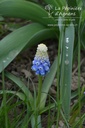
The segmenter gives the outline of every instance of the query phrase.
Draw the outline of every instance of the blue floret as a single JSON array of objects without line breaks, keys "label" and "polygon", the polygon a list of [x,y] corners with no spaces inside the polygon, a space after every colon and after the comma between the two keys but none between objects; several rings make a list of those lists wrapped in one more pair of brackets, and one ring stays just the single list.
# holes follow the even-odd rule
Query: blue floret
[{"label": "blue floret", "polygon": [[32,61],[33,67],[32,65],[32,70],[35,71],[36,75],[41,75],[42,76],[46,75],[47,71],[48,73],[50,69],[50,64],[49,60],[45,60],[39,59],[34,58],[33,63]]}]

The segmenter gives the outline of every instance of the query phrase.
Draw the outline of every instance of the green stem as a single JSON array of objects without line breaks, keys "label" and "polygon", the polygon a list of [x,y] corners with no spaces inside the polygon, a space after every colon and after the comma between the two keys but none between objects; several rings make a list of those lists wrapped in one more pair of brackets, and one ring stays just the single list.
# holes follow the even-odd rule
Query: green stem
[{"label": "green stem", "polygon": [[60,62],[61,54],[61,50],[63,45],[62,41],[63,43],[63,37],[64,27],[62,27],[60,33],[59,41],[58,52],[58,62],[57,66],[58,64],[57,68],[58,66],[57,70],[58,68],[57,73],[57,101],[58,105],[57,109],[58,107],[57,112],[57,121],[56,128],[58,128],[59,119],[60,117],[61,103],[62,99],[61,101],[61,98],[60,94],[61,96],[60,87]]},{"label": "green stem", "polygon": [[37,102],[37,106],[41,105],[40,104],[41,95],[42,83],[42,76],[39,75],[38,78],[39,82],[38,87],[38,91]]},{"label": "green stem", "polygon": [[60,48],[59,46],[58,55],[58,65],[57,78],[57,104],[58,102],[57,111],[57,123],[56,128],[58,128],[58,124],[60,115],[60,107],[59,103],[60,105],[59,101],[60,103],[59,94],[59,74],[60,70],[59,66],[60,56]]},{"label": "green stem", "polygon": [[39,81],[38,86],[38,93],[37,97],[36,106],[35,119],[35,128],[38,128],[38,112],[40,103],[41,95],[42,83],[42,76],[39,75],[38,78],[38,83]]},{"label": "green stem", "polygon": [[[78,92],[79,98],[78,96],[79,106],[79,113],[80,121],[81,121],[81,96],[80,83],[80,25],[79,23],[78,34]],[[81,122],[80,122],[80,126],[81,126]]]}]

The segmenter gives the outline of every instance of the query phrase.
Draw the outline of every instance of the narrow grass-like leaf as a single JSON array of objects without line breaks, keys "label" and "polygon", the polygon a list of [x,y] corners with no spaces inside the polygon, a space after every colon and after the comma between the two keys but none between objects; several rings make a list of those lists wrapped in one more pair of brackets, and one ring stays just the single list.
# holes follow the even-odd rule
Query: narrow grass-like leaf
[{"label": "narrow grass-like leaf", "polygon": [[27,25],[16,30],[4,38],[0,41],[0,72],[19,54],[24,47],[26,47],[26,48],[33,45],[34,44],[40,43],[39,42],[49,38],[53,38],[57,37],[55,35],[55,31],[51,29],[46,29],[44,26],[37,23],[32,23],[34,24]]},{"label": "narrow grass-like leaf", "polygon": [[[10,94],[17,96],[22,100],[25,101],[26,97],[23,93],[15,91],[5,90],[5,93]],[[0,94],[3,94],[3,90],[0,90]]]},{"label": "narrow grass-like leaf", "polygon": [[4,112],[5,125],[6,128],[8,128],[8,120],[7,107],[6,102],[7,98],[5,90],[5,82],[4,69],[2,72],[2,83],[3,95],[3,100],[2,98]]},{"label": "narrow grass-like leaf", "polygon": [[[80,126],[80,120],[77,120],[74,124],[73,126],[72,124],[72,128],[75,128]],[[84,113],[81,117],[81,121],[84,122],[85,120],[85,115]]]},{"label": "narrow grass-like leaf", "polygon": [[7,72],[5,73],[6,77],[7,77],[15,83],[22,91],[26,97],[26,101],[27,101],[31,104],[28,104],[32,106],[30,107],[33,107],[33,98],[31,93],[25,85],[20,79],[21,78],[18,78],[12,74]]},{"label": "narrow grass-like leaf", "polygon": [[[55,108],[56,105],[57,107],[57,103],[52,103],[54,104],[51,104],[43,108],[40,112],[40,114],[41,114],[49,110],[49,107],[51,109]],[[78,90],[74,92],[71,94],[71,100],[76,97],[78,96]],[[55,102],[55,101],[54,100],[54,102]]]},{"label": "narrow grass-like leaf", "polygon": [[72,62],[73,54],[74,38],[74,26],[75,25],[71,24],[67,27],[66,26],[65,32],[65,36],[62,49],[63,53],[62,57],[60,58],[62,59],[61,64],[61,70],[60,85],[61,95],[62,107],[64,112],[67,119],[69,119],[70,110],[70,106],[71,92],[71,86],[72,70]]},{"label": "narrow grass-like leaf", "polygon": [[42,109],[45,105],[45,103],[47,98],[48,92],[52,84],[54,78],[57,71],[57,56],[54,62],[51,67],[50,71],[47,75],[43,83],[42,87],[42,91],[40,92],[42,92],[41,97],[41,101],[40,106]]},{"label": "narrow grass-like leaf", "polygon": [[39,22],[47,26],[49,24],[55,23],[55,20],[52,18],[44,18],[49,16],[48,15],[48,14],[45,9],[44,9],[38,5],[28,1],[18,0],[4,0],[0,2],[0,15],[3,16],[10,17],[21,18],[34,21]]},{"label": "narrow grass-like leaf", "polygon": [[85,23],[84,23],[81,30],[81,41],[84,48],[85,50]]},{"label": "narrow grass-like leaf", "polygon": [[54,107],[56,106],[55,103],[51,103],[53,104],[50,104],[42,109],[40,112],[40,114],[42,114],[50,109],[56,108]]}]

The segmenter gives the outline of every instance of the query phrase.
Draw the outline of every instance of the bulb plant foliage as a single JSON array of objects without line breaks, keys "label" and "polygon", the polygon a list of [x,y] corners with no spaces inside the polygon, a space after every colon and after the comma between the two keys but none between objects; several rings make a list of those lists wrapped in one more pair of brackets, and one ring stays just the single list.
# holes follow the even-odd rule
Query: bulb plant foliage
[{"label": "bulb plant foliage", "polygon": [[[84,34],[85,28],[85,6],[83,5],[84,1],[75,0],[71,1],[63,0],[42,0],[44,1],[39,3],[35,0],[0,0],[0,15],[3,19],[1,26],[4,22],[4,18],[8,17],[9,18],[13,17],[14,18],[19,18],[29,20],[31,21],[30,24],[18,28],[3,38],[0,42],[0,72],[2,72],[2,82],[3,88],[0,93],[4,97],[1,104],[0,113],[0,127],[11,128],[19,128],[17,127],[26,128],[30,126],[33,128],[42,128],[42,114],[48,111],[48,119],[47,128],[52,127],[55,123],[55,127],[58,128],[60,119],[64,122],[64,127],[70,128],[83,127],[83,123],[85,119],[85,114],[81,114],[81,109],[85,102],[85,89],[80,88],[80,48],[85,49],[85,38]],[[31,47],[36,44],[38,44],[37,50],[33,60],[31,69],[35,72],[36,78],[38,75],[38,91],[36,92],[34,83],[33,85],[34,89],[34,93],[32,94],[28,87],[22,82],[20,78],[18,78],[12,74],[4,71],[4,70],[11,62],[21,51]],[[40,42],[46,41],[48,39],[55,39],[56,43],[58,42],[58,53],[52,65],[50,65],[49,57],[47,51],[48,49],[46,45]],[[78,88],[75,92],[71,92],[72,68],[75,58],[78,53]],[[56,9],[61,12],[63,11],[59,9],[63,7],[68,7],[67,13],[71,13],[74,11],[68,8],[73,7],[81,7],[82,9],[80,12],[78,9],[74,10],[76,14],[74,17],[69,16],[69,21],[66,21],[63,19],[68,17],[61,15],[56,15]],[[15,108],[16,111],[16,106],[22,104],[20,103],[24,104],[25,108],[21,115],[17,116],[11,124],[11,122],[8,113]],[[4,76],[5,76],[14,82],[16,87],[17,85],[20,91],[5,90],[5,83]],[[49,90],[55,77],[57,79],[56,86],[57,87],[56,92],[56,96],[55,100],[49,93]],[[19,98],[20,102],[15,104],[11,107],[9,107],[11,103],[10,102],[15,96]],[[77,103],[76,103],[71,108],[71,99],[78,97]],[[54,110],[54,114],[55,116],[53,121],[50,120],[51,113],[51,109]],[[6,95],[12,95],[13,97],[8,100]],[[45,103],[50,96],[51,102],[49,100],[49,104]],[[73,18],[74,18],[77,24],[76,26],[73,20]],[[41,80],[43,76],[43,81]],[[75,118],[78,117],[78,120]],[[22,118],[24,114],[24,118]]]}]

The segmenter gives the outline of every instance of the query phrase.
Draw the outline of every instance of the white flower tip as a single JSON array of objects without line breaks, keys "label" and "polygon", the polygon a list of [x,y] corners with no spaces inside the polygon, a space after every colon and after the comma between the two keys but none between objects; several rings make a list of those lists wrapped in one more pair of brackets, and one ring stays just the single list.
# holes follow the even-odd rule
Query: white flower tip
[{"label": "white flower tip", "polygon": [[43,44],[39,44],[37,50],[44,51],[45,53],[48,49],[46,45],[42,43]]}]

